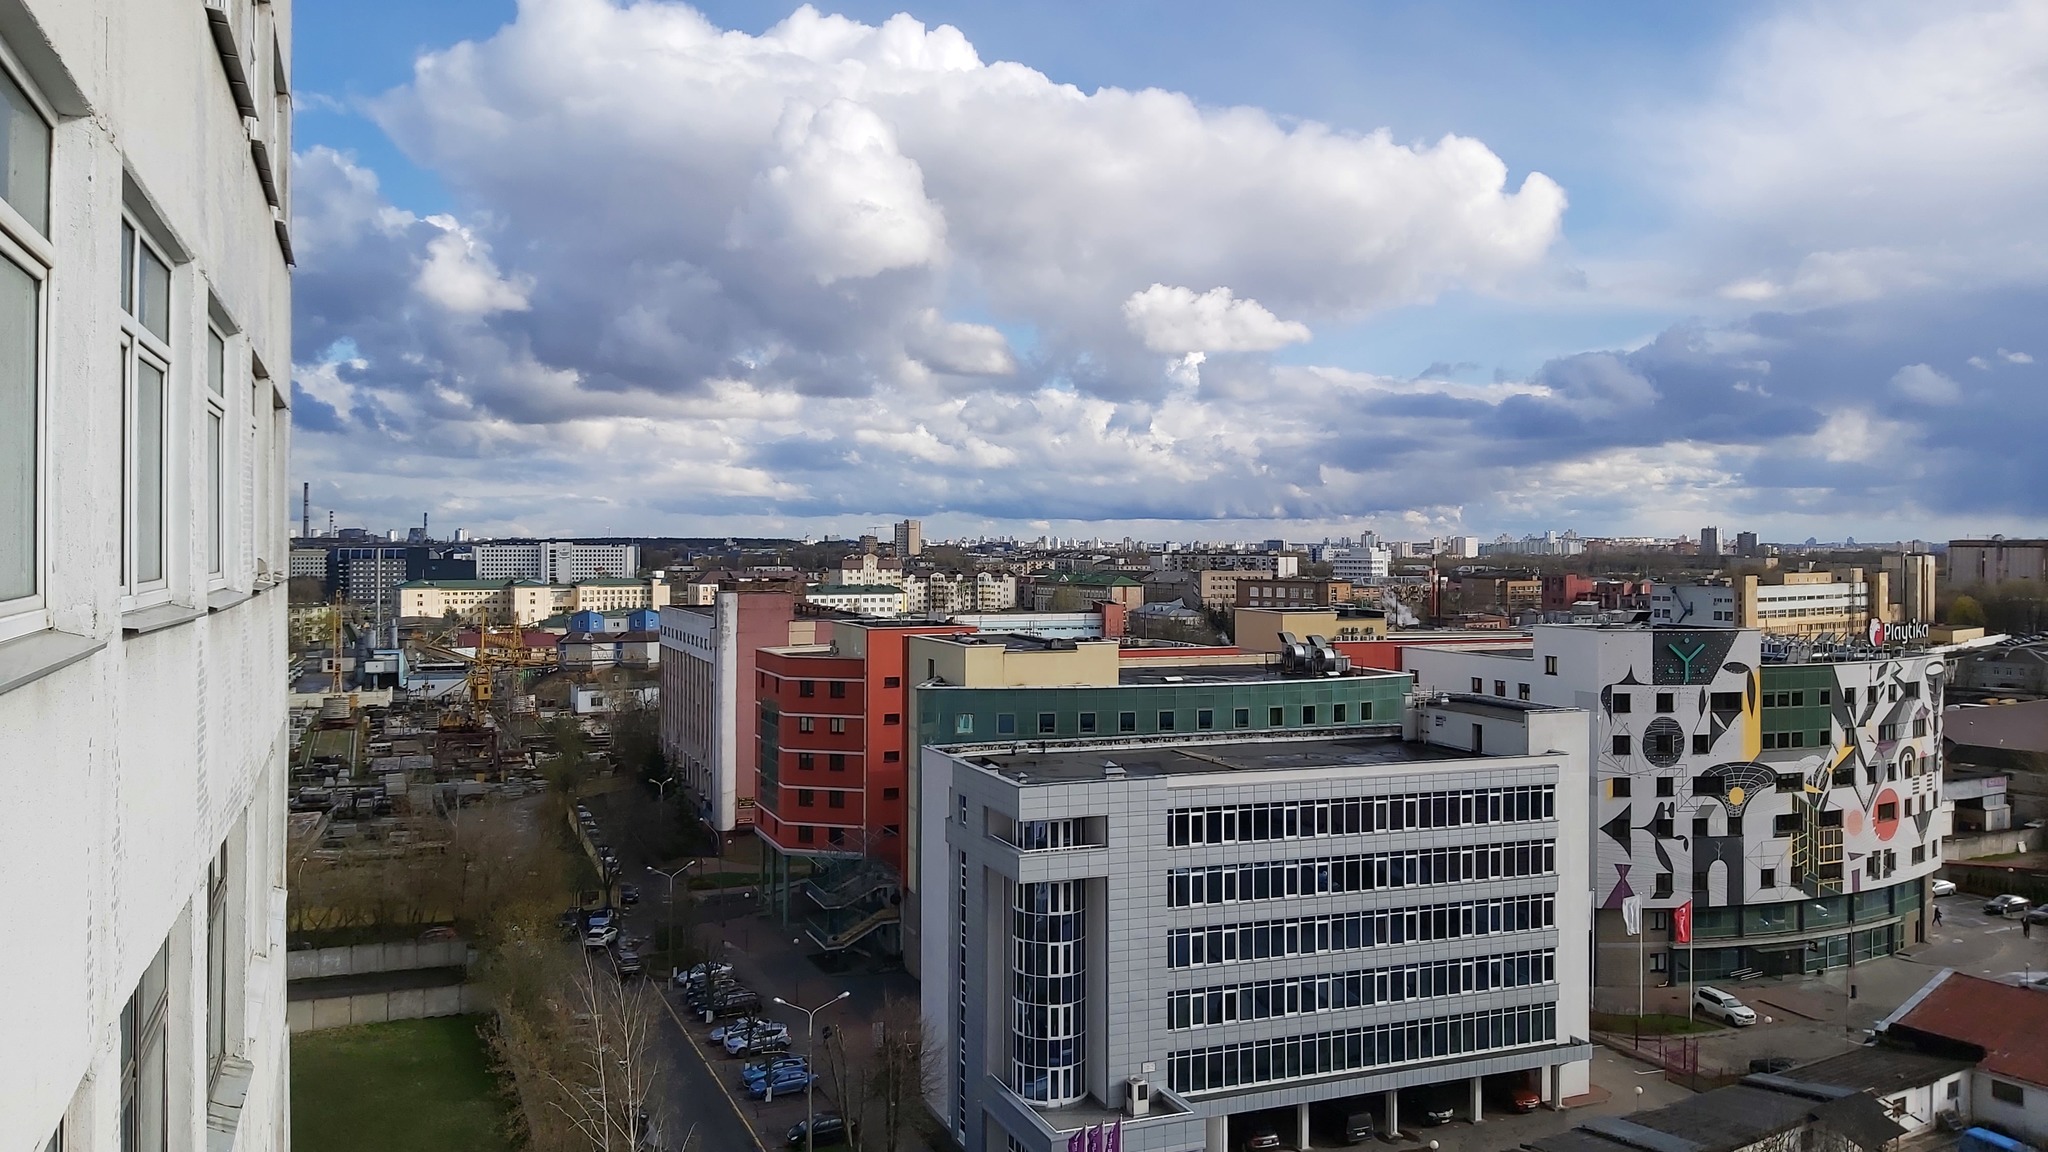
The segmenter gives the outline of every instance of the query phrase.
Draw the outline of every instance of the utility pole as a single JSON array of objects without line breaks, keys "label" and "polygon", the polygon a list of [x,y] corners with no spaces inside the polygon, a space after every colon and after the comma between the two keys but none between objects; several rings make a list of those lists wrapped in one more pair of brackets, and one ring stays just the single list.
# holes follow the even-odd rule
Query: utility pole
[{"label": "utility pole", "polygon": [[[807,1059],[815,1059],[815,1014],[851,997],[850,991],[842,991],[839,995],[815,1008],[806,1008],[780,997],[775,997],[773,1002],[806,1014]],[[807,1082],[805,1087],[806,1105],[805,1144],[806,1152],[815,1152],[815,1126],[814,1095],[815,1071],[807,1064],[806,1071]]]},{"label": "utility pole", "polygon": [[672,969],[676,967],[675,960],[676,947],[674,934],[675,922],[675,905],[676,881],[687,870],[702,861],[692,860],[671,871],[649,866],[647,870],[651,873],[661,876],[668,881],[668,948],[670,955]]}]

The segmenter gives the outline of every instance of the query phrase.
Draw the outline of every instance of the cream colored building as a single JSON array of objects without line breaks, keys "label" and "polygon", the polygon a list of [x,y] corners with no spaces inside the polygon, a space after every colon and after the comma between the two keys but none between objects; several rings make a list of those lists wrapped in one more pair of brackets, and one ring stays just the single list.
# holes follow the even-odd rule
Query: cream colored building
[{"label": "cream colored building", "polygon": [[979,572],[973,574],[936,572],[923,575],[914,575],[904,579],[905,611],[912,615],[1013,611],[1017,604],[1017,580],[1014,574]]},{"label": "cream colored building", "polygon": [[1244,607],[1235,611],[1236,632],[1235,639],[1239,648],[1249,652],[1276,653],[1281,651],[1280,632],[1292,633],[1299,641],[1317,635],[1332,641],[1355,641],[1383,639],[1388,635],[1384,616],[1345,613],[1333,608],[1285,609]]},{"label": "cream colored building", "polygon": [[1230,607],[1236,604],[1238,584],[1242,581],[1269,578],[1271,574],[1255,570],[1243,569],[1205,569],[1197,571],[1201,604],[1206,607]]},{"label": "cream colored building", "polygon": [[1778,571],[1744,576],[1737,589],[1739,625],[1778,635],[1861,634],[1873,619],[1891,621],[1887,573],[1851,568],[1827,572],[1796,572]]},{"label": "cream colored building", "polygon": [[907,643],[907,671],[913,685],[937,681],[950,686],[973,687],[1016,686],[1115,686],[1120,682],[1119,642],[1112,639],[1067,641],[998,634],[971,634],[963,636],[911,636]]},{"label": "cream colored building", "polygon": [[440,580],[412,581],[399,585],[399,616],[406,618],[440,618],[452,614],[469,621],[485,617],[490,623],[530,625],[559,614],[586,611],[609,612],[668,606],[670,588],[662,579],[630,580],[596,579],[560,586],[531,581]]},{"label": "cream colored building", "polygon": [[1883,570],[1890,583],[1890,595],[1895,608],[1893,619],[1901,623],[1933,623],[1936,610],[1936,557],[1927,553],[1886,554],[1882,560]]},{"label": "cream colored building", "polygon": [[821,607],[875,618],[894,618],[904,615],[906,601],[905,590],[901,587],[889,585],[865,585],[838,584],[834,585],[812,585],[803,597],[807,603]]}]

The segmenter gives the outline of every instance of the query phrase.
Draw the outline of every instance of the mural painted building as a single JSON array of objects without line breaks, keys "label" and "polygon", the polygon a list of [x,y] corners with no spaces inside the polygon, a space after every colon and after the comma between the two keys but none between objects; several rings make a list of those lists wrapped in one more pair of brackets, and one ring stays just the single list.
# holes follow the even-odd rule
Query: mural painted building
[{"label": "mural painted building", "polygon": [[[1926,936],[1925,883],[1938,866],[1947,821],[1941,810],[1939,749],[1943,660],[1926,652],[1849,663],[1763,664],[1759,632],[1736,628],[1600,627],[1557,625],[1536,627],[1533,647],[1491,651],[1418,649],[1405,653],[1408,667],[1424,690],[1490,695],[1583,709],[1589,716],[1595,761],[1589,804],[1597,839],[1589,885],[1596,910],[1596,981],[1609,989],[1685,979],[1691,962],[1700,979],[1819,970],[1891,953]],[[1671,911],[1691,902],[1695,939],[1691,949],[1674,945]],[[1643,898],[1645,938],[1627,936],[1620,910],[1631,895]]]}]

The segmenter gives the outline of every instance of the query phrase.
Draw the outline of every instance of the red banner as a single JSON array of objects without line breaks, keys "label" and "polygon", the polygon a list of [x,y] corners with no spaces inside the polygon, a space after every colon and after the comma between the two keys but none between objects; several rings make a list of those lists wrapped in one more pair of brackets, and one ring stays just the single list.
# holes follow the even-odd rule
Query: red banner
[{"label": "red banner", "polygon": [[1693,906],[1690,900],[1672,911],[1673,942],[1680,944],[1688,944],[1692,942],[1693,924]]}]

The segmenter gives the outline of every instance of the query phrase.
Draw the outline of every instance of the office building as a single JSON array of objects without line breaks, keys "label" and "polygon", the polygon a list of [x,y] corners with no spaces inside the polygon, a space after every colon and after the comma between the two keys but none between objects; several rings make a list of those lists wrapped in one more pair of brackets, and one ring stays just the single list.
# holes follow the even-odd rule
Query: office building
[{"label": "office building", "polygon": [[2007,581],[2041,582],[2048,579],[2048,539],[2007,539],[2001,535],[1985,539],[1950,540],[1947,554],[1947,576],[1949,585],[1961,587],[1998,584]]},{"label": "office building", "polygon": [[592,544],[562,541],[511,541],[473,544],[478,580],[530,580],[564,585],[592,578],[633,579],[639,575],[639,546],[631,544]]},{"label": "office building", "polygon": [[1327,558],[1333,577],[1356,584],[1385,579],[1390,575],[1392,554],[1388,549],[1373,547],[1346,548],[1328,551]]},{"label": "office building", "polygon": [[0,1149],[283,1149],[290,1143],[284,984],[287,492],[291,360],[289,0],[144,5],[105,0],[5,0],[0,11],[0,407],[0,759],[11,785],[0,818],[0,923]]},{"label": "office building", "polygon": [[1698,548],[1698,555],[1703,558],[1719,558],[1722,554],[1721,533],[1719,527],[1703,527],[1700,532]]},{"label": "office building", "polygon": [[1754,532],[1739,532],[1736,537],[1736,553],[1739,557],[1748,558],[1756,557],[1762,554],[1758,534]]},{"label": "office building", "polygon": [[[1925,882],[1939,866],[1948,817],[1942,809],[1940,759],[1944,659],[1924,653],[1864,661],[1765,664],[1759,631],[1725,626],[1684,627],[1538,625],[1531,646],[1494,650],[1411,647],[1402,656],[1423,691],[1484,693],[1498,698],[1584,708],[1595,762],[1588,826],[1597,830],[1593,877],[1600,986],[1632,992],[1638,983],[1683,982],[1696,955],[1699,979],[1718,979],[1746,969],[1774,975],[1817,971],[1891,953],[1926,938]],[[1620,909],[1631,895],[1644,900],[1648,938],[1627,937]],[[1671,910],[1693,904],[1694,948],[1671,944]]]},{"label": "office building", "polygon": [[1324,607],[1351,603],[1353,587],[1348,580],[1339,579],[1305,578],[1281,579],[1262,577],[1237,583],[1236,608],[1277,608]]},{"label": "office building", "polygon": [[1936,559],[1932,554],[1907,552],[1882,556],[1881,567],[1889,582],[1890,612],[1888,618],[1891,622],[1914,624],[1933,624],[1936,619]]},{"label": "office building", "polygon": [[466,621],[527,626],[561,615],[582,612],[614,612],[661,609],[670,603],[670,586],[658,577],[644,580],[595,578],[568,584],[550,584],[527,580],[441,579],[409,580],[395,588],[398,615],[410,619],[438,619],[452,614]]},{"label": "office building", "polygon": [[1586,1089],[1590,1069],[1585,828],[1586,719],[1579,711],[1456,697],[1394,711],[1346,738],[1175,737],[1141,743],[1107,741],[1020,748],[1008,741],[922,750],[922,828],[922,1014],[940,1058],[928,1102],[967,1152],[1063,1151],[1074,1132],[1117,1121],[1128,1152],[1223,1152],[1243,1146],[1253,1114],[1277,1115],[1283,1143],[1306,1148],[1311,1108],[1328,1101],[1375,1109],[1400,1125],[1399,1089],[1439,1085],[1471,1108],[1487,1076],[1529,1076],[1553,1106]]},{"label": "office building", "polygon": [[920,520],[907,519],[894,523],[894,556],[900,561],[908,560],[919,556],[923,550],[923,542]]},{"label": "office building", "polygon": [[660,743],[701,820],[723,834],[755,823],[760,678],[755,666],[760,649],[815,641],[815,621],[796,617],[796,597],[787,591],[720,591],[712,604],[663,607],[660,614]]},{"label": "office building", "polygon": [[897,585],[832,584],[810,586],[805,594],[805,602],[815,606],[856,615],[882,618],[895,618],[905,614],[907,596],[904,587]]}]

